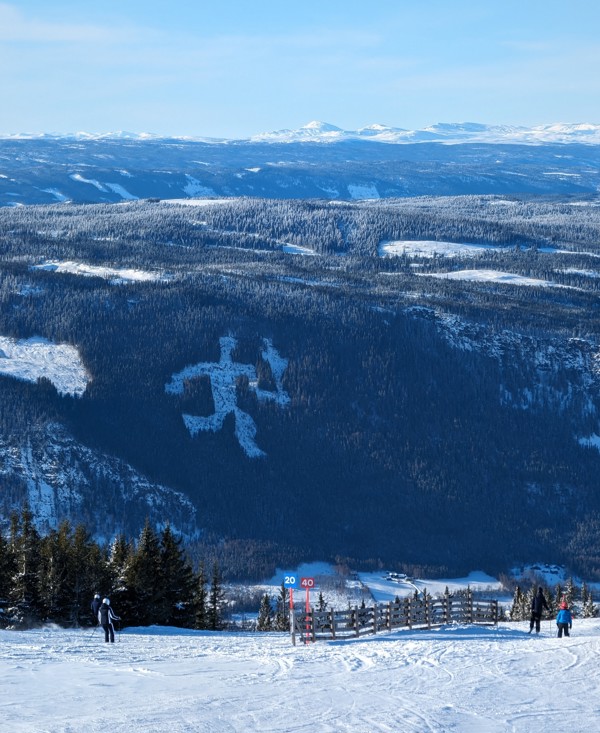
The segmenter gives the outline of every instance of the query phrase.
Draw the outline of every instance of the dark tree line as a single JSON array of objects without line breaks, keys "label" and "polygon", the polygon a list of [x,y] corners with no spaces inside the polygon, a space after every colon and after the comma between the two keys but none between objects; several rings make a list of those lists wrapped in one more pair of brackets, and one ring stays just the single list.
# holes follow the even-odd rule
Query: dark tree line
[{"label": "dark tree line", "polygon": [[570,577],[565,584],[557,583],[552,588],[544,584],[535,583],[527,589],[523,589],[520,584],[516,586],[513,597],[513,601],[509,610],[510,620],[515,621],[529,620],[531,613],[531,603],[539,587],[542,587],[549,609],[544,611],[544,618],[554,618],[560,609],[562,603],[566,602],[570,609],[579,617],[589,618],[598,616],[598,609],[594,601],[592,591],[584,581],[579,587]]},{"label": "dark tree line", "polygon": [[18,514],[13,514],[8,535],[0,534],[0,626],[4,628],[23,628],[49,623],[70,627],[95,625],[90,606],[95,593],[109,598],[125,626],[165,625],[188,628],[217,630],[223,626],[223,588],[220,569],[215,561],[208,578],[202,561],[195,573],[180,540],[167,524],[159,533],[146,522],[136,542],[120,535],[108,546],[103,546],[94,541],[82,523],[74,527],[66,520],[57,529],[42,536],[35,527],[33,515],[27,506]]}]

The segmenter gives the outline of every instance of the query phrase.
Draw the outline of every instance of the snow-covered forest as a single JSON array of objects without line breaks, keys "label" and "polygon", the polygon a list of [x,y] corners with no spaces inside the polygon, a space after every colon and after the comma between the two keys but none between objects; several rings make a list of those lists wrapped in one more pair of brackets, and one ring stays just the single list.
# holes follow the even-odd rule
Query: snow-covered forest
[{"label": "snow-covered forest", "polygon": [[117,530],[137,538],[147,517],[159,531],[167,518],[197,556],[209,554],[232,579],[263,578],[272,567],[317,559],[346,561],[358,568],[384,565],[407,572],[464,573],[475,563],[494,573],[533,557],[564,564],[589,580],[598,577],[600,507],[595,489],[600,462],[599,322],[597,305],[600,210],[595,197],[466,196],[353,202],[246,199],[127,202],[121,205],[57,205],[0,209],[0,368],[0,422],[3,528],[8,531],[10,513],[29,503],[40,531],[57,530],[62,518],[84,523],[95,540],[111,542]]}]

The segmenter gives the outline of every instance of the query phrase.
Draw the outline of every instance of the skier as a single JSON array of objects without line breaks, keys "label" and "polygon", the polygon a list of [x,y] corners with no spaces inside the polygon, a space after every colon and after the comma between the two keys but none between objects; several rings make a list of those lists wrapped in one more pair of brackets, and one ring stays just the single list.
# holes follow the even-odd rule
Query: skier
[{"label": "skier", "polygon": [[561,610],[557,613],[556,624],[558,628],[558,638],[562,638],[563,630],[566,637],[570,636],[569,631],[572,627],[572,615],[567,603],[564,600],[561,605]]},{"label": "skier", "polygon": [[114,643],[114,628],[113,621],[122,619],[115,614],[110,606],[110,601],[108,598],[104,598],[98,612],[98,620],[105,633],[105,642],[108,643],[110,638],[110,642]]},{"label": "skier", "polygon": [[531,613],[529,634],[533,629],[535,623],[536,633],[540,633],[540,627],[541,617],[544,609],[549,610],[549,607],[545,598],[542,587],[540,585],[537,592],[532,599],[531,606]]},{"label": "skier", "polygon": [[91,610],[95,625],[98,625],[98,612],[101,605],[101,601],[100,594],[96,593],[91,603]]}]

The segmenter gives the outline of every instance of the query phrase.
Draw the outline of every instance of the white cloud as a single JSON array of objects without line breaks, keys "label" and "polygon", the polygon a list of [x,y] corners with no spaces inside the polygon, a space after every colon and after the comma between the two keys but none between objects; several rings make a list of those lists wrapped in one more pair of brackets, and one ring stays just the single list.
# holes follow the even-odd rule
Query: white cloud
[{"label": "white cloud", "polygon": [[103,42],[107,43],[126,38],[125,30],[107,26],[51,22],[26,14],[14,5],[6,3],[0,3],[0,42],[70,43],[93,42]]}]

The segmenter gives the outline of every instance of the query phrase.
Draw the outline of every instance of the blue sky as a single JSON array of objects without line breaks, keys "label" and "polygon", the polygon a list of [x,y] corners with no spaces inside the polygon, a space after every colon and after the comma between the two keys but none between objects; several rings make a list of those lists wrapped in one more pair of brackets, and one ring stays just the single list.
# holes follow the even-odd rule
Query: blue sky
[{"label": "blue sky", "polygon": [[25,0],[0,2],[0,132],[144,131],[164,134],[239,138],[276,129],[299,127],[314,119],[353,130],[376,122],[414,130],[438,122],[475,122],[531,125],[554,122],[600,122],[600,2],[593,0],[433,0],[318,1],[224,0],[185,2],[178,0]]}]

